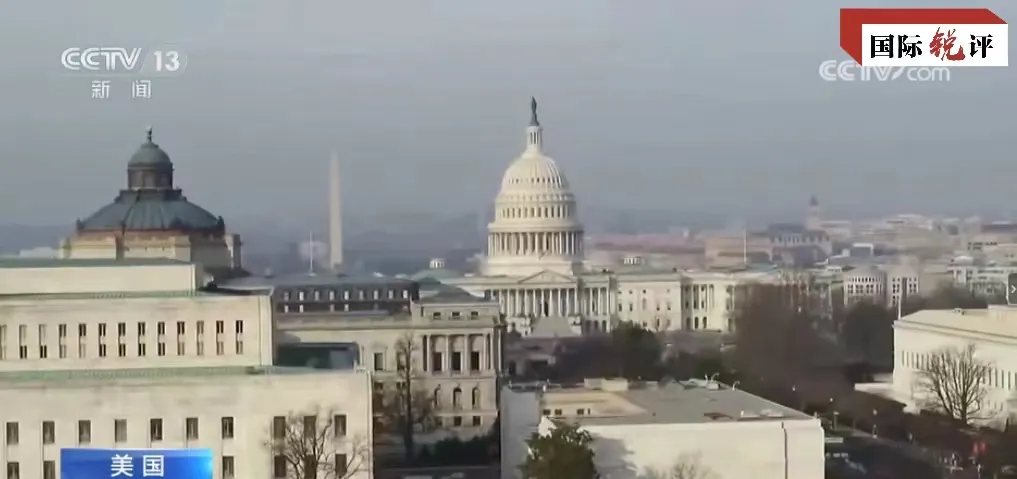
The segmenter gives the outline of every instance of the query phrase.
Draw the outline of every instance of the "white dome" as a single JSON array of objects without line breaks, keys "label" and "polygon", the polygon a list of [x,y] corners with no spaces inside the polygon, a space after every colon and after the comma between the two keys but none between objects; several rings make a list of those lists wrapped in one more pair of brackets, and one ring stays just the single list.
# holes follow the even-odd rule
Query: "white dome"
[{"label": "white dome", "polygon": [[527,132],[527,142],[525,151],[510,164],[503,175],[500,190],[495,199],[495,218],[489,225],[488,255],[485,264],[485,273],[490,275],[524,276],[547,269],[565,274],[574,274],[582,268],[583,242],[583,229],[577,218],[576,202],[565,175],[554,160],[542,152],[542,129],[536,117],[536,102],[531,101],[532,116]]},{"label": "white dome", "polygon": [[567,191],[569,186],[564,174],[553,159],[537,152],[528,152],[518,158],[506,169],[501,182],[501,192],[520,191],[546,192],[551,191]]}]

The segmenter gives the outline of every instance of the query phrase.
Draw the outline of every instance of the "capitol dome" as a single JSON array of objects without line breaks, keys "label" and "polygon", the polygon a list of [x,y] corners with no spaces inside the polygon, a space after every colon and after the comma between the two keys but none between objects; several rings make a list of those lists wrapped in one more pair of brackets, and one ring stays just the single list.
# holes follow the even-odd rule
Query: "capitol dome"
[{"label": "capitol dome", "polygon": [[225,232],[224,221],[203,208],[190,202],[174,184],[173,178],[174,168],[168,154],[152,141],[152,128],[148,128],[146,140],[132,156],[127,165],[128,186],[112,202],[100,208],[91,215],[76,223],[77,233],[102,232],[156,232],[199,233],[220,235]]},{"label": "capitol dome", "polygon": [[522,154],[511,163],[503,175],[499,192],[495,199],[495,219],[489,226],[488,256],[485,265],[485,273],[491,275],[525,275],[551,269],[564,274],[574,274],[581,268],[582,256],[583,229],[577,218],[576,200],[570,189],[565,174],[555,161],[543,152],[543,129],[538,121],[536,100],[531,99],[531,120],[526,132],[527,136],[526,146]]}]

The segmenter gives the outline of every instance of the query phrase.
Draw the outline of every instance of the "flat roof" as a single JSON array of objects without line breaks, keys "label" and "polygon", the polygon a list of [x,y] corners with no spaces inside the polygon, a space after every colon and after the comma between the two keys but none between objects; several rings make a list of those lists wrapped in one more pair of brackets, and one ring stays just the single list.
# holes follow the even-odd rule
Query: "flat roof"
[{"label": "flat roof", "polygon": [[74,382],[96,382],[138,379],[172,379],[256,376],[310,374],[325,374],[336,369],[328,370],[300,367],[260,366],[224,366],[220,367],[179,367],[157,368],[103,369],[17,371],[0,371],[0,384],[6,387],[26,383],[30,384],[47,383],[67,384]]},{"label": "flat roof", "polygon": [[[709,387],[704,379],[683,382],[636,384],[624,391],[608,391],[579,386],[548,389],[544,408],[564,408],[570,402],[577,406],[600,403],[605,407],[600,411],[591,411],[591,415],[578,415],[568,414],[568,418],[584,425],[627,425],[693,423],[797,420],[813,420],[812,416],[717,382],[713,382],[716,389]],[[617,414],[609,414],[612,409],[618,410]]]},{"label": "flat roof", "polygon": [[145,266],[188,265],[193,263],[167,258],[141,258],[107,259],[103,258],[97,259],[67,259],[45,258],[19,258],[0,258],[0,268],[62,268],[85,267],[120,267]]},{"label": "flat roof", "polygon": [[132,299],[153,298],[157,299],[176,298],[245,296],[267,295],[267,293],[225,290],[200,290],[145,291],[109,291],[89,293],[44,293],[22,294],[0,294],[0,301],[18,301],[83,300]]},{"label": "flat roof", "polygon": [[248,276],[228,280],[218,283],[220,287],[231,289],[256,289],[334,287],[348,286],[359,287],[396,286],[408,286],[416,283],[412,280],[387,276],[369,275],[352,275],[337,273],[327,272],[323,273],[301,273],[266,276]]},{"label": "flat roof", "polygon": [[906,316],[895,322],[894,328],[903,328],[914,327],[921,328],[934,328],[949,331],[974,333],[1001,337],[1010,339],[1017,338],[1017,306],[997,305],[992,305],[987,309],[922,310]]}]

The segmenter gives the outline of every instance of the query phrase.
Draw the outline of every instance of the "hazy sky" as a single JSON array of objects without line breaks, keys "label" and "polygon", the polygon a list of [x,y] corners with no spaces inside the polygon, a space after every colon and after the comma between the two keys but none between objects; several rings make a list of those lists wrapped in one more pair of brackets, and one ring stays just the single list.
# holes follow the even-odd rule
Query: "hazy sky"
[{"label": "hazy sky", "polygon": [[[1012,69],[955,69],[950,83],[823,83],[817,74],[820,61],[848,59],[838,46],[838,6],[889,6],[875,0],[847,5],[811,0],[681,2],[673,0],[527,0],[492,2],[457,0],[353,1],[181,0],[170,2],[37,0],[0,2],[0,192],[0,222],[70,223],[110,201],[125,181],[124,165],[152,124],[158,141],[175,161],[178,181],[190,199],[223,216],[315,217],[324,213],[328,150],[342,154],[346,208],[358,212],[480,212],[490,205],[505,166],[522,150],[530,95],[538,97],[548,151],[564,169],[582,203],[607,207],[718,211],[735,217],[802,207],[812,191],[832,211],[1015,210],[1017,78]],[[111,101],[90,100],[90,80],[62,75],[58,56],[64,48],[97,44],[144,48],[173,43],[189,54],[189,67],[182,77],[155,81],[151,100],[131,100],[124,84]],[[1017,20],[1017,3],[989,0],[985,5],[1007,20]],[[954,1],[895,2],[898,6],[960,6]]]}]

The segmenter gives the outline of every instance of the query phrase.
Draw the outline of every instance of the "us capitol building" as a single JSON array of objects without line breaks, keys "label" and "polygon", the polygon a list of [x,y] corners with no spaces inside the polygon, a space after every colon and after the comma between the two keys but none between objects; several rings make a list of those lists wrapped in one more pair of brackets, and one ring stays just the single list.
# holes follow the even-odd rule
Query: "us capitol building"
[{"label": "us capitol building", "polygon": [[487,254],[476,274],[462,274],[446,269],[443,260],[432,260],[430,268],[413,275],[414,280],[436,282],[460,288],[478,296],[498,300],[511,328],[526,336],[540,329],[544,333],[577,333],[609,330],[620,321],[632,321],[653,329],[728,330],[735,286],[741,282],[767,279],[773,274],[760,272],[737,272],[729,273],[647,268],[635,259],[616,268],[595,270],[585,261],[584,230],[577,214],[577,202],[562,169],[544,150],[544,130],[538,119],[536,100],[531,100],[531,118],[527,128],[525,150],[506,168],[495,202],[494,219],[488,226]]}]

